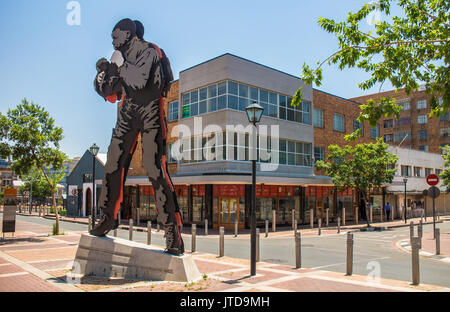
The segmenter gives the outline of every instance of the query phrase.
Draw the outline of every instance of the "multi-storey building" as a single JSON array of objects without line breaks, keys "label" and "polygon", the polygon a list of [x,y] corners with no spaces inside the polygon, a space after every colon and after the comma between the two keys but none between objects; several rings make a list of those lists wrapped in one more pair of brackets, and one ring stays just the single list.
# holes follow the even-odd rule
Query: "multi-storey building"
[{"label": "multi-storey building", "polygon": [[431,96],[420,90],[413,92],[408,96],[403,88],[400,92],[392,91],[388,91],[351,99],[359,103],[364,103],[371,99],[378,101],[382,97],[390,97],[395,98],[397,103],[403,108],[401,112],[398,120],[393,117],[382,117],[382,124],[380,128],[380,135],[383,136],[385,142],[393,145],[434,153],[441,153],[441,146],[450,145],[450,119],[448,111],[445,116],[438,118],[434,117],[429,117],[431,110]]},{"label": "multi-storey building", "polygon": [[11,168],[11,166],[12,162],[6,159],[0,159],[0,193],[3,193],[4,189],[7,188],[12,188],[13,186],[14,174]]}]

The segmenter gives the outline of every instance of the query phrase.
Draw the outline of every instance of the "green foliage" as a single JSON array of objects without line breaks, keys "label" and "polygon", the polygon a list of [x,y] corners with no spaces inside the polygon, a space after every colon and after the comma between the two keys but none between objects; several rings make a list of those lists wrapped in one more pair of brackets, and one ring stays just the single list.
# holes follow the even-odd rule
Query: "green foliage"
[{"label": "green foliage", "polygon": [[51,188],[44,176],[41,170],[33,168],[28,174],[21,175],[20,178],[24,183],[18,190],[21,194],[25,191],[30,191],[31,181],[33,181],[32,188],[32,195],[33,199],[38,201],[45,202],[47,197],[51,196],[52,192]]},{"label": "green foliage", "polygon": [[67,156],[59,150],[60,142],[63,137],[63,129],[54,125],[54,120],[44,108],[38,105],[23,99],[22,103],[18,105],[15,109],[9,109],[6,115],[0,114],[0,156],[5,158],[11,156],[14,161],[12,167],[16,174],[21,175],[28,174],[34,168],[43,168],[49,166],[56,168],[60,168]]},{"label": "green foliage", "polygon": [[[369,79],[358,84],[362,90],[367,90],[378,84],[382,86],[385,81],[389,81],[398,90],[405,87],[407,95],[418,88],[421,83],[425,84],[426,92],[432,95],[431,105],[433,114],[437,117],[444,115],[448,111],[450,94],[449,85],[450,72],[449,68],[450,48],[449,44],[450,26],[450,2],[446,0],[380,0],[375,4],[366,4],[356,13],[349,12],[346,20],[342,22],[337,22],[331,19],[319,18],[318,23],[321,28],[327,32],[336,36],[338,43],[338,51],[328,57],[314,69],[304,63],[301,78],[308,84],[314,84],[320,87],[322,80],[322,67],[325,63],[329,65],[336,64],[340,70],[356,67],[365,71],[371,75]],[[398,120],[401,109],[392,98],[382,98],[380,103],[369,101],[361,107],[359,122],[367,121],[374,127],[381,116],[395,116]],[[364,32],[361,24],[366,23],[366,19],[369,15],[378,10],[388,18],[392,4],[398,5],[403,11],[402,16],[391,16],[392,22],[382,21],[375,25],[374,32]],[[295,106],[302,102],[302,90],[298,89],[291,104]],[[357,135],[353,135],[350,139],[354,139]],[[442,95],[442,101],[437,100]]]},{"label": "green foliage", "polygon": [[327,175],[331,177],[334,184],[341,190],[352,188],[367,194],[372,188],[381,186],[385,183],[391,183],[394,177],[395,171],[395,165],[398,159],[397,155],[387,152],[388,145],[383,142],[382,138],[378,138],[376,143],[370,143],[358,144],[354,146],[348,145],[341,148],[337,145],[329,145],[329,153],[326,161],[316,161],[316,167],[320,170],[325,170]]},{"label": "green foliage", "polygon": [[442,158],[443,156],[444,160],[444,167],[445,167],[444,171],[440,174],[440,178],[441,178],[443,183],[441,184],[444,186],[450,187],[450,145],[447,145],[442,148],[443,152]]}]

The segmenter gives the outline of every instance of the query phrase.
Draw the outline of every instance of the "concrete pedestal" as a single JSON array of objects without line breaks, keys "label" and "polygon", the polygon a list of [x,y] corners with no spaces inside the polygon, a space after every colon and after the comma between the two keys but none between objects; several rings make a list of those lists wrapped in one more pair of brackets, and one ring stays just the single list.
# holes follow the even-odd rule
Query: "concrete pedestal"
[{"label": "concrete pedestal", "polygon": [[176,256],[166,253],[160,248],[115,237],[98,237],[87,234],[82,234],[75,259],[74,274],[79,274],[88,276],[109,277],[114,277],[128,279],[154,281],[168,281],[189,282],[201,279],[201,275],[191,255]]}]

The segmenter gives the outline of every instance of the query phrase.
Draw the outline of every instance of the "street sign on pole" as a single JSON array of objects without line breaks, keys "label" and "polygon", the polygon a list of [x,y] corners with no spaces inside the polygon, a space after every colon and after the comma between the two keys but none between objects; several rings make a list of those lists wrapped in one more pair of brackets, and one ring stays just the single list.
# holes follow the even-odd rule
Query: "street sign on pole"
[{"label": "street sign on pole", "polygon": [[430,197],[434,199],[435,198],[439,197],[440,193],[440,189],[435,186],[433,186],[429,188],[427,194]]},{"label": "street sign on pole", "polygon": [[426,180],[427,180],[428,185],[433,186],[437,185],[439,183],[439,179],[438,175],[434,174],[429,174],[431,175],[428,175]]}]

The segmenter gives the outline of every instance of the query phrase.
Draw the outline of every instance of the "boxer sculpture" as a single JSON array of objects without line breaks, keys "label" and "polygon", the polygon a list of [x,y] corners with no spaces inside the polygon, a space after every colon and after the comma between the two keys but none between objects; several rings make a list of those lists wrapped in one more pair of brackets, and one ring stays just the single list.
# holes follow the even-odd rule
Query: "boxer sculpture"
[{"label": "boxer sculpture", "polygon": [[136,147],[138,135],[141,134],[141,138],[143,157],[143,165],[154,188],[156,208],[158,214],[157,221],[165,228],[166,246],[166,252],[176,255],[184,254],[184,246],[180,231],[182,223],[174,187],[167,170],[166,144],[167,130],[165,119],[163,98],[167,96],[173,76],[169,61],[163,50],[159,48],[154,44],[143,41],[144,29],[140,22],[129,19],[123,19],[114,28],[112,34],[113,44],[115,51],[110,62],[103,58],[97,62],[97,75],[94,82],[95,88],[98,94],[113,103],[120,99],[117,124],[113,132],[112,139],[109,147],[102,190],[99,199],[99,206],[103,212],[100,222],[89,233],[98,236],[104,236],[111,230],[118,227],[118,214],[122,204],[124,183],[132,157]]}]

